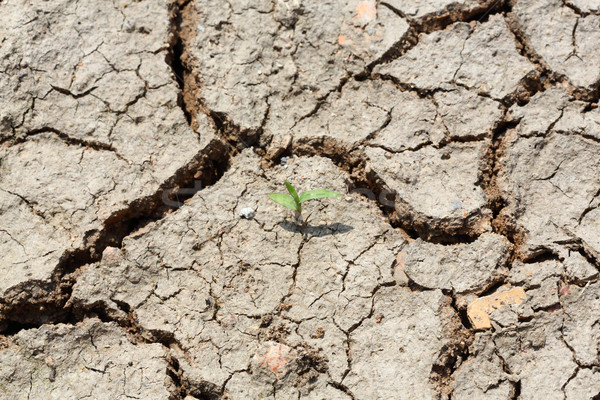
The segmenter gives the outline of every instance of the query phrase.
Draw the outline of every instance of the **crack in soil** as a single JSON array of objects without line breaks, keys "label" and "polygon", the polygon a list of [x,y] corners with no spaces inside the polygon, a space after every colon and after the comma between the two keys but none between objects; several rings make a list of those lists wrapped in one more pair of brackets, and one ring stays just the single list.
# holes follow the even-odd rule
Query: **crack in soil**
[{"label": "crack in soil", "polygon": [[452,24],[459,22],[483,22],[488,20],[490,16],[505,12],[509,5],[509,0],[491,0],[470,9],[459,4],[454,4],[446,6],[443,10],[430,13],[416,19],[407,15],[387,2],[382,2],[382,4],[400,16],[406,19],[412,27],[416,29],[418,33],[431,33],[435,31],[443,30]]},{"label": "crack in soil", "polygon": [[508,202],[499,186],[497,181],[501,166],[500,160],[506,149],[506,145],[504,141],[507,133],[518,125],[518,122],[511,121],[507,121],[507,110],[505,110],[503,119],[493,132],[491,142],[486,157],[486,165],[480,174],[479,183],[488,197],[488,206],[492,211],[492,220],[491,224],[494,232],[506,237],[514,246],[509,264],[511,266],[524,240],[524,235],[518,228],[511,217],[505,212]]},{"label": "crack in soil", "polygon": [[519,23],[517,18],[512,12],[512,4],[505,14],[506,25],[514,36],[516,47],[520,54],[528,59],[534,66],[539,74],[539,78],[530,82],[529,87],[529,98],[539,91],[546,90],[554,86],[564,86],[575,99],[587,102],[591,104],[597,102],[600,96],[600,81],[595,84],[593,89],[588,90],[574,86],[565,75],[553,71],[543,59],[535,50],[527,38],[525,31]]},{"label": "crack in soil", "polygon": [[66,251],[61,257],[49,282],[29,281],[13,287],[0,303],[0,326],[5,331],[16,332],[23,326],[38,326],[44,323],[55,323],[69,320],[70,311],[65,306],[75,283],[77,270],[84,265],[99,261],[104,250],[107,246],[120,247],[124,238],[149,223],[163,218],[171,208],[164,203],[165,192],[172,195],[177,193],[177,188],[184,188],[197,181],[202,182],[204,188],[216,182],[225,173],[231,155],[224,143],[215,139],[205,150],[200,152],[186,165],[182,167],[172,176],[163,182],[154,194],[133,200],[128,206],[114,213],[104,221],[102,229],[87,232],[81,248]]},{"label": "crack in soil", "polygon": [[443,30],[449,26],[457,22],[486,22],[491,15],[507,12],[508,0],[494,0],[492,4],[487,3],[474,8],[470,10],[456,5],[449,5],[442,11],[431,13],[419,18],[413,18],[386,2],[382,2],[381,4],[408,22],[409,28],[405,35],[379,58],[368,65],[363,72],[357,74],[356,79],[361,80],[370,76],[374,67],[380,64],[388,63],[400,57],[418,44],[421,35]]},{"label": "crack in soil", "polygon": [[50,127],[44,127],[27,132],[22,138],[18,138],[12,141],[11,145],[14,145],[25,142],[28,138],[46,133],[52,134],[57,137],[68,145],[77,146],[84,148],[89,148],[98,151],[109,151],[115,154],[118,159],[127,163],[131,162],[121,155],[112,145],[98,141],[81,139],[69,136],[69,135],[57,129]]}]

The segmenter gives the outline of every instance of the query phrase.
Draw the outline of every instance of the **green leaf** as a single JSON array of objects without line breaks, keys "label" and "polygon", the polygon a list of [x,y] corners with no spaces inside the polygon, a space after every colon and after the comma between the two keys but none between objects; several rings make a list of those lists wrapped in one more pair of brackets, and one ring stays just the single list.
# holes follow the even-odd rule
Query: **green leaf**
[{"label": "green leaf", "polygon": [[342,195],[338,193],[328,190],[312,190],[301,193],[299,202],[301,203],[305,201],[314,199],[330,197],[342,197]]},{"label": "green leaf", "polygon": [[293,197],[287,194],[279,193],[270,193],[272,194],[268,194],[269,198],[270,198],[277,203],[286,207],[292,210],[299,211],[301,211],[300,206],[294,199]]},{"label": "green leaf", "polygon": [[296,190],[291,183],[286,180],[285,183],[286,186],[288,191],[290,194],[295,200],[298,204],[300,202],[299,197]]}]

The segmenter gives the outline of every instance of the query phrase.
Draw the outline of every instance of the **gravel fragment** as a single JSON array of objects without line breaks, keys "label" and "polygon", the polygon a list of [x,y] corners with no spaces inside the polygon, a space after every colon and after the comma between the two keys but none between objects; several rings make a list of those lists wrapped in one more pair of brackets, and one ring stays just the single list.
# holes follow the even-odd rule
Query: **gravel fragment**
[{"label": "gravel fragment", "polygon": [[247,207],[246,208],[242,208],[240,211],[240,214],[243,218],[248,219],[253,219],[255,215],[255,211],[253,208]]}]

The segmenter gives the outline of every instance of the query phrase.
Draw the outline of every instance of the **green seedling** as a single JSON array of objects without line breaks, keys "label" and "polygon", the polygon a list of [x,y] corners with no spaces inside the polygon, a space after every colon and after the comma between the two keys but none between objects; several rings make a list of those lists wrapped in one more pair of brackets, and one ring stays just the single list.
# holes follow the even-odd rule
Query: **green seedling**
[{"label": "green seedling", "polygon": [[285,184],[289,194],[281,193],[272,193],[267,195],[275,202],[294,211],[294,217],[297,222],[303,222],[302,217],[302,208],[301,203],[309,200],[322,198],[333,197],[337,198],[342,196],[341,194],[328,190],[310,190],[304,192],[299,196],[293,185],[286,180]]}]

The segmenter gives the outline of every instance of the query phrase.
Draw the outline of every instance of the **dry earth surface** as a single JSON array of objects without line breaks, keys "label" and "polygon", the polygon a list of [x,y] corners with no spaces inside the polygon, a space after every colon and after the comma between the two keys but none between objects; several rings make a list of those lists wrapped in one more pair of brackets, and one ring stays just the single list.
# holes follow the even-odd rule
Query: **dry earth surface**
[{"label": "dry earth surface", "polygon": [[[575,400],[600,398],[600,112],[597,107],[600,81],[600,3],[596,0],[179,0],[0,0],[0,399],[323,399],[366,400],[411,399]],[[345,196],[306,204],[307,225],[296,225],[288,212],[266,198],[266,193],[282,190],[286,178],[302,190],[327,187]]]}]

